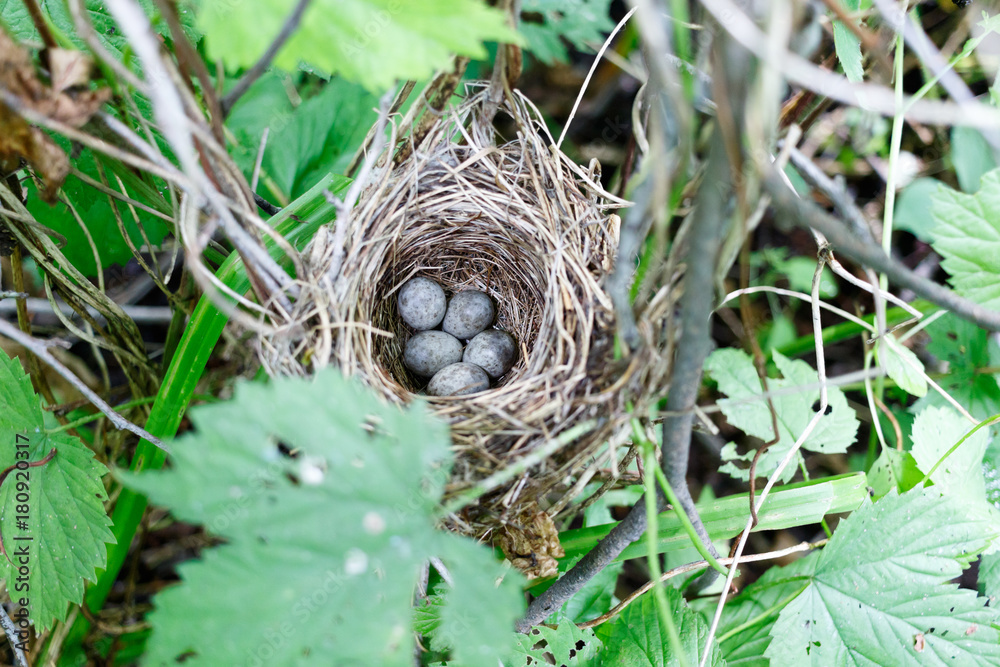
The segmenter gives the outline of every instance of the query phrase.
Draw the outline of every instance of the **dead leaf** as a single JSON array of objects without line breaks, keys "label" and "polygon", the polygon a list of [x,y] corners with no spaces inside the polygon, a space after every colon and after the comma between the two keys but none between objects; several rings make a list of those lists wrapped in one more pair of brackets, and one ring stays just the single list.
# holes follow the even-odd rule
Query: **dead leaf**
[{"label": "dead leaf", "polygon": [[85,91],[89,88],[89,84],[93,68],[93,60],[86,54],[79,51],[56,48],[50,48],[43,52],[50,74],[52,90],[57,93],[61,93],[77,89]]},{"label": "dead leaf", "polygon": [[505,525],[498,539],[499,545],[508,559],[529,579],[553,577],[558,573],[558,563],[556,559],[566,555],[559,541],[558,530],[549,515],[538,507],[534,502],[521,509],[520,514]]},{"label": "dead leaf", "polygon": [[84,53],[52,48],[48,53],[49,65],[52,75],[53,87],[46,86],[38,77],[29,54],[0,29],[0,88],[8,95],[8,100],[0,102],[0,163],[7,172],[16,169],[22,159],[28,162],[45,183],[39,195],[47,202],[54,202],[58,190],[69,172],[69,162],[62,150],[44,131],[30,125],[17,111],[23,107],[73,127],[83,126],[112,95],[108,88],[93,90],[87,89],[92,64]]}]

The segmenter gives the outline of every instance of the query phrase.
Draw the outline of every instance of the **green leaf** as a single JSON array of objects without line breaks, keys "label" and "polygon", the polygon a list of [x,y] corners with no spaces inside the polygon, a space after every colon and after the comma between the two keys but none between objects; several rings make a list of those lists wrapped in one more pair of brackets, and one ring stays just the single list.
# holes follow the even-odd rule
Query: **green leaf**
[{"label": "green leaf", "polygon": [[[706,359],[705,370],[718,384],[719,390],[730,398],[719,400],[719,405],[731,425],[766,442],[773,438],[771,413],[762,395],[761,383],[750,356],[738,349],[718,349]],[[813,406],[819,399],[819,389],[808,389],[772,398],[777,413],[780,439],[761,456],[757,468],[757,476],[768,476],[775,470],[814,415]],[[828,389],[828,410],[802,445],[804,449],[826,453],[844,452],[854,442],[859,423],[841,391],[832,387]],[[773,357],[784,378],[769,380],[769,388],[773,391],[785,388],[816,384],[819,376],[806,362],[787,358],[775,351]],[[734,462],[751,462],[756,452],[739,455],[733,442],[723,447],[722,458],[726,463],[719,470],[745,481],[749,476],[749,467],[738,467]],[[782,481],[787,482],[795,473],[801,455],[797,453],[795,458],[782,474]]]},{"label": "green leaf", "polygon": [[[631,667],[664,667],[681,664],[679,657],[672,652],[666,629],[662,628],[652,594],[646,594],[626,608],[615,621],[599,626],[597,634],[606,647],[601,664],[610,665],[627,665]],[[699,665],[708,635],[708,625],[702,616],[693,612],[683,598],[679,590],[666,586],[664,590],[684,651],[687,665]],[[715,667],[727,664],[713,639],[712,650],[707,663]]]},{"label": "green leaf", "polygon": [[[554,664],[566,667],[582,667],[592,664],[598,664],[595,659],[602,653],[602,644],[592,629],[580,630],[573,622],[562,622],[555,629],[544,626],[536,626],[526,634],[518,634],[517,639],[517,646],[511,658],[503,661],[504,667],[534,667],[538,665]],[[602,660],[599,664],[610,664]]]},{"label": "green leaf", "polygon": [[854,83],[862,82],[864,78],[863,58],[858,37],[852,32],[840,21],[834,21],[833,26],[835,50],[848,80]]},{"label": "green leaf", "polygon": [[343,173],[360,144],[377,118],[378,99],[359,86],[338,78],[332,79],[315,95],[293,109],[284,84],[276,74],[269,73],[256,82],[234,107],[226,123],[236,139],[230,150],[247,178],[251,177],[264,128],[271,128],[262,163],[263,183],[276,190],[278,201],[286,201],[302,194],[329,173]]},{"label": "green leaf", "polygon": [[604,43],[605,33],[613,30],[614,24],[610,18],[610,0],[526,0],[522,5],[522,20],[520,29],[527,42],[527,48],[539,60],[550,65],[556,62],[568,62],[569,55],[563,43],[563,39],[579,51],[591,51],[591,45]]},{"label": "green leaf", "polygon": [[983,555],[980,562],[978,581],[980,594],[981,594],[991,599],[990,605],[995,607],[1000,599],[1000,552],[994,552],[996,553]]},{"label": "green leaf", "polygon": [[978,130],[969,127],[955,126],[951,132],[951,158],[954,165],[960,188],[967,193],[975,193],[980,189],[981,179],[984,174],[996,168],[997,166],[989,144]]},{"label": "green leaf", "polygon": [[0,468],[43,460],[54,448],[56,455],[44,465],[12,470],[0,488],[0,505],[3,509],[0,530],[7,555],[15,562],[0,557],[0,570],[12,598],[28,609],[29,617],[39,631],[52,627],[54,621],[65,621],[69,603],[78,604],[82,601],[85,580],[96,581],[96,570],[107,563],[106,543],[114,542],[103,503],[107,498],[101,478],[108,471],[79,439],[62,433],[48,434],[44,430],[40,400],[33,392],[30,381],[18,362],[0,353],[0,443]]},{"label": "green leaf", "polygon": [[[437,69],[449,67],[452,53],[478,58],[486,57],[485,40],[521,43],[520,36],[506,25],[504,14],[477,0],[315,0],[306,9],[299,26],[274,60],[276,66],[292,72],[303,63],[328,75],[339,74],[373,92],[385,90],[398,79],[423,80]],[[222,61],[231,70],[252,66],[273,40],[296,4],[295,0],[249,0],[237,6],[223,0],[200,0],[197,21],[205,35],[209,59]]]},{"label": "green leaf", "polygon": [[274,664],[412,665],[414,614],[411,605],[414,586],[428,557],[440,557],[454,582],[441,613],[441,632],[452,639],[457,661],[479,665],[507,654],[512,647],[514,618],[524,609],[517,577],[508,572],[497,587],[501,571],[491,552],[467,539],[435,529],[436,510],[452,464],[446,425],[433,418],[419,400],[405,412],[331,370],[309,379],[275,378],[269,384],[239,383],[233,401],[200,408],[190,414],[196,430],[173,443],[172,469],[139,474],[119,473],[127,485],[150,496],[153,502],[169,507],[178,519],[203,525],[227,542],[178,567],[183,583],[158,594],[149,620],[153,627],[146,664],[170,663],[190,652],[184,664],[229,665],[259,659]]},{"label": "green leaf", "polygon": [[[1000,412],[1000,389],[995,374],[982,372],[984,368],[1000,366],[1000,346],[990,338],[988,333],[975,325],[949,313],[933,322],[924,330],[932,337],[926,349],[937,358],[948,363],[948,373],[938,380],[939,384],[977,419],[982,420]],[[945,400],[937,391],[931,392],[911,406],[910,411],[916,414],[928,406],[948,406]]]},{"label": "green leaf", "polygon": [[878,361],[891,379],[896,382],[897,386],[914,396],[921,397],[927,394],[927,384],[923,365],[919,358],[908,348],[899,343],[894,335],[888,334],[881,339],[877,348]]},{"label": "green leaf", "polygon": [[329,173],[342,174],[371,127],[376,121],[378,100],[359,86],[340,79],[332,79],[320,93],[301,104],[289,117],[276,119],[264,157],[264,169],[290,199],[299,196]]},{"label": "green leaf", "polygon": [[996,262],[1000,254],[1000,170],[994,170],[982,176],[982,186],[976,195],[968,195],[942,186],[932,198],[932,215],[935,220],[933,247],[943,257],[942,266],[951,275],[950,282],[958,293],[989,308],[1000,309],[1000,263]]},{"label": "green leaf", "polygon": [[926,665],[930,664],[995,665],[1000,658],[1000,635],[996,610],[985,606],[986,600],[949,582],[960,575],[972,555],[985,549],[987,538],[982,520],[968,518],[963,505],[930,489],[916,489],[902,496],[892,493],[876,503],[867,504],[843,521],[819,557],[810,586],[783,609],[771,632],[774,639],[765,654],[776,665]]},{"label": "green leaf", "polygon": [[[60,190],[73,205],[87,229],[105,270],[114,265],[123,265],[134,257],[119,228],[108,197],[75,176],[70,174]],[[87,276],[95,276],[97,272],[94,250],[80,224],[65,202],[60,201],[53,205],[43,202],[39,197],[33,181],[26,182],[27,197],[26,206],[38,222],[65,237],[66,243],[61,249],[68,261]],[[171,230],[171,225],[159,218],[136,208],[140,224],[152,247],[158,247]],[[121,202],[115,202],[130,238],[137,248],[147,244],[127,205]],[[84,149],[73,165],[96,181],[100,182],[94,155],[89,149]],[[166,202],[143,196],[143,192],[157,192],[151,188],[142,191],[128,190],[130,196],[155,210],[161,210]],[[111,161],[101,158],[101,164],[108,178],[114,183]]]},{"label": "green leaf", "polygon": [[884,449],[868,473],[868,480],[875,499],[880,499],[892,491],[904,494],[922,481],[924,475],[918,468],[912,454],[894,449]]},{"label": "green leaf", "polygon": [[906,186],[898,196],[894,210],[893,223],[894,229],[907,231],[915,235],[920,240],[928,243],[932,242],[932,231],[936,222],[931,214],[932,199],[939,188],[944,187],[941,182],[931,178],[918,178]]},{"label": "green leaf", "polygon": [[[85,0],[83,4],[89,21],[99,41],[106,50],[124,63],[131,48],[106,6],[104,0]],[[77,48],[88,51],[87,43],[78,36],[73,18],[64,0],[39,0],[38,4],[42,11],[50,20],[55,33]],[[18,40],[38,43],[42,41],[22,2],[18,0],[0,0],[0,16]],[[152,27],[168,44],[173,41],[168,25],[160,16],[154,0],[137,0],[138,5],[151,20]],[[183,6],[179,10],[179,20],[185,34],[194,44],[201,36],[194,27],[193,13]]]},{"label": "green leaf", "polygon": [[591,620],[609,611],[615,599],[614,595],[619,577],[624,567],[624,563],[616,562],[608,565],[583,585],[563,606],[559,611],[552,614],[547,622],[556,624],[563,620],[579,623]]},{"label": "green leaf", "polygon": [[988,429],[982,428],[964,440],[959,447],[938,465],[943,456],[974,427],[953,409],[944,407],[928,407],[916,415],[912,430],[913,456],[921,471],[927,473],[937,466],[930,479],[942,494],[963,504],[969,517],[981,519],[988,522],[1000,533],[1000,511],[987,500],[983,468],[983,460],[988,446]]},{"label": "green leaf", "polygon": [[[770,253],[769,258],[775,269],[787,279],[791,289],[803,292],[810,293],[816,266],[815,260],[805,257],[794,257],[786,259],[777,253]],[[832,271],[824,266],[820,281],[820,296],[827,299],[836,297],[838,293],[838,287]]]}]

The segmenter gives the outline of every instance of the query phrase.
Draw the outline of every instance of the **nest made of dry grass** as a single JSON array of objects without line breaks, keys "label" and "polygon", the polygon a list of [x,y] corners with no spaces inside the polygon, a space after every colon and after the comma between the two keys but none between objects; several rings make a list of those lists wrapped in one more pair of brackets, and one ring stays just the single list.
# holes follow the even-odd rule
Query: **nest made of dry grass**
[{"label": "nest made of dry grass", "polygon": [[[582,489],[588,467],[615,462],[614,454],[594,457],[600,448],[627,428],[630,402],[639,415],[654,397],[661,396],[669,363],[654,343],[662,336],[658,326],[640,320],[640,329],[650,344],[626,361],[614,360],[614,309],[603,284],[611,270],[618,243],[619,217],[612,212],[625,203],[603,190],[596,161],[585,171],[556,149],[536,108],[518,92],[505,94],[498,107],[487,84],[471,84],[465,102],[445,113],[401,164],[377,167],[345,229],[328,231],[327,239],[342,235],[347,247],[338,252],[335,243],[312,255],[316,303],[304,305],[306,336],[295,345],[272,339],[264,346],[265,362],[273,369],[298,371],[333,363],[397,403],[411,400],[426,384],[402,366],[402,350],[412,332],[397,315],[395,293],[412,276],[426,276],[440,283],[448,295],[470,288],[490,293],[497,305],[496,326],[513,334],[520,350],[517,362],[490,390],[463,397],[424,397],[436,413],[450,423],[457,463],[447,493],[453,496],[496,475],[546,446],[555,450],[454,518],[453,528],[479,536],[500,529],[509,539],[513,524],[522,534],[504,546],[517,553],[558,554],[558,540],[552,545],[551,517]],[[517,137],[498,145],[493,112],[512,118]],[[551,443],[583,424],[586,431],[554,448]],[[335,276],[328,282],[332,263],[340,263]]]}]

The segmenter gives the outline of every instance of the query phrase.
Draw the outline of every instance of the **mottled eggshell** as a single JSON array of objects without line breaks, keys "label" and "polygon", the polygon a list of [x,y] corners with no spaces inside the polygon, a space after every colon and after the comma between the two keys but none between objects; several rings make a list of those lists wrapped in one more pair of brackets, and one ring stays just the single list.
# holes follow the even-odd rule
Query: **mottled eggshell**
[{"label": "mottled eggshell", "polygon": [[453,336],[441,331],[421,331],[414,335],[407,341],[403,358],[404,365],[415,374],[426,377],[430,377],[445,367],[461,361],[462,355],[462,344]]},{"label": "mottled eggshell", "polygon": [[496,313],[492,299],[482,291],[469,290],[457,293],[451,298],[441,327],[447,332],[462,340],[470,339],[491,325]]},{"label": "mottled eggshell", "polygon": [[427,388],[428,394],[435,396],[460,396],[486,390],[490,387],[488,376],[483,369],[473,364],[458,362],[445,367],[438,371],[431,380]]},{"label": "mottled eggshell", "polygon": [[440,324],[446,313],[446,298],[443,290],[437,283],[430,279],[422,277],[416,277],[409,280],[399,291],[397,299],[397,305],[399,314],[408,325],[417,330],[424,330],[431,329]]},{"label": "mottled eggshell", "polygon": [[514,362],[516,348],[513,338],[507,332],[499,330],[487,330],[478,334],[470,340],[466,347],[463,357],[464,362],[478,365],[493,379],[500,377],[510,369]]}]

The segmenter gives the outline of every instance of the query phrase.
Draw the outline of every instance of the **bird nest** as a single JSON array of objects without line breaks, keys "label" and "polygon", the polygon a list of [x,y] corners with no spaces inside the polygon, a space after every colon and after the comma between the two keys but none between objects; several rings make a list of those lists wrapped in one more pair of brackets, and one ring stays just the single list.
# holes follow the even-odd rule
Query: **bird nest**
[{"label": "bird nest", "polygon": [[[466,496],[478,499],[447,519],[450,528],[479,537],[496,537],[509,557],[530,575],[552,575],[561,551],[553,519],[601,468],[617,470],[631,414],[642,414],[662,392],[668,365],[656,343],[661,329],[640,319],[640,329],[649,343],[625,360],[615,360],[615,312],[605,286],[617,248],[620,219],[612,211],[626,204],[601,188],[598,163],[582,169],[556,148],[536,108],[516,90],[494,100],[488,84],[470,84],[465,101],[440,115],[420,142],[410,139],[408,156],[396,165],[387,154],[373,172],[345,228],[329,228],[313,249],[307,269],[315,303],[302,305],[304,340],[282,343],[274,336],[261,347],[266,365],[280,372],[304,372],[332,362],[395,402],[405,403],[420,395],[427,381],[411,374],[402,363],[404,344],[413,333],[398,315],[395,294],[410,277],[425,276],[438,282],[448,295],[471,288],[490,294],[497,306],[496,327],[513,334],[519,350],[516,364],[488,390],[460,397],[419,396],[450,425],[456,461],[445,501]],[[499,143],[493,117],[510,116],[517,138]]]}]

